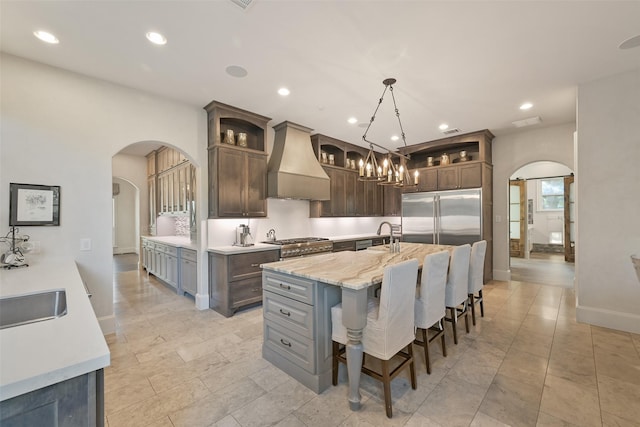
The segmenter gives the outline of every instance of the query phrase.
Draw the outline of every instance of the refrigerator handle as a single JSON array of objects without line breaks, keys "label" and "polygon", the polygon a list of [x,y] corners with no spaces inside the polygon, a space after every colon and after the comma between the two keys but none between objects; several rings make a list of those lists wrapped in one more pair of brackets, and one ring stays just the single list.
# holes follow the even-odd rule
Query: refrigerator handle
[{"label": "refrigerator handle", "polygon": [[440,236],[440,196],[436,195],[434,199],[434,243],[436,244],[440,244],[439,238]]}]

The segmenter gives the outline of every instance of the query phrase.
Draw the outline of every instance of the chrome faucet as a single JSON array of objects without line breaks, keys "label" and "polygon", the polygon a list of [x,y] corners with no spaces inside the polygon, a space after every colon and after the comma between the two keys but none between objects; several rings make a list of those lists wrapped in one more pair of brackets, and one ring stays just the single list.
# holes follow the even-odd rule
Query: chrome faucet
[{"label": "chrome faucet", "polygon": [[[377,231],[377,235],[381,234],[382,227],[385,223],[389,226],[390,230],[390,237],[389,248],[392,253],[400,252],[400,242],[398,237],[398,239],[394,239],[394,225],[387,221],[384,221],[380,223],[380,224]],[[400,227],[396,225],[395,227]]]},{"label": "chrome faucet", "polygon": [[275,241],[276,239],[276,233],[274,229],[271,229],[267,232],[266,237],[271,241]]},{"label": "chrome faucet", "polygon": [[386,221],[382,221],[384,222],[381,222],[377,230],[377,235],[381,235],[382,226],[385,224],[386,224],[389,226],[390,230],[390,237],[392,242],[393,240],[393,226],[390,222]]}]

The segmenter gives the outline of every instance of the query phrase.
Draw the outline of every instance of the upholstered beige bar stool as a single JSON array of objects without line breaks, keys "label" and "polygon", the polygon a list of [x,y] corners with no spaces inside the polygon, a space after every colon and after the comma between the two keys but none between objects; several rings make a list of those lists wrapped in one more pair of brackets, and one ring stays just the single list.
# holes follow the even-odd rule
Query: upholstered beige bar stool
[{"label": "upholstered beige bar stool", "polygon": [[458,246],[452,251],[445,293],[445,303],[451,314],[445,320],[451,322],[453,331],[454,343],[458,344],[457,331],[457,326],[458,318],[464,315],[465,321],[466,332],[469,333],[469,328],[467,304],[468,298],[468,277],[469,271],[471,246],[468,244]]},{"label": "upholstered beige bar stool", "polygon": [[[445,291],[449,261],[449,251],[444,251],[428,255],[424,258],[420,284],[415,302],[415,325],[417,329],[415,344],[421,345],[424,349],[427,373],[431,375],[431,366],[429,352],[429,343],[440,337],[443,354],[446,358],[446,346],[444,330],[444,319],[446,314],[445,297]],[[432,331],[431,337],[428,332]]]},{"label": "upholstered beige bar stool", "polygon": [[482,290],[484,282],[484,263],[487,245],[487,243],[484,239],[473,244],[471,248],[470,263],[468,285],[468,294],[470,309],[471,307],[472,321],[474,326],[476,325],[475,306],[476,302],[480,304],[481,317],[484,317],[484,310]]},{"label": "upholstered beige bar stool", "polygon": [[[383,382],[386,413],[388,417],[392,418],[391,382],[404,368],[409,368],[412,388],[416,389],[417,385],[413,355],[412,344],[415,338],[414,321],[414,312],[418,265],[418,261],[414,259],[385,267],[379,299],[369,298],[367,321],[362,338],[363,356],[368,355],[381,360],[382,372],[378,373],[366,366],[366,360],[363,360],[362,372],[378,380]],[[347,342],[347,331],[343,324],[342,303],[331,308],[333,351],[333,384],[337,386],[338,362],[346,363],[345,346]],[[391,371],[389,361],[397,354],[403,361]],[[406,347],[408,352],[402,352]]]}]

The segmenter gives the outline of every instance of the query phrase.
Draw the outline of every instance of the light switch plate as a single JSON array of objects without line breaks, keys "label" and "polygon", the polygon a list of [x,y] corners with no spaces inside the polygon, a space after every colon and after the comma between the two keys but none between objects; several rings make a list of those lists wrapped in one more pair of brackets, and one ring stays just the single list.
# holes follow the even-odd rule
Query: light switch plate
[{"label": "light switch plate", "polygon": [[90,251],[91,249],[91,239],[87,238],[82,238],[84,239],[80,239],[80,250],[83,251]]}]

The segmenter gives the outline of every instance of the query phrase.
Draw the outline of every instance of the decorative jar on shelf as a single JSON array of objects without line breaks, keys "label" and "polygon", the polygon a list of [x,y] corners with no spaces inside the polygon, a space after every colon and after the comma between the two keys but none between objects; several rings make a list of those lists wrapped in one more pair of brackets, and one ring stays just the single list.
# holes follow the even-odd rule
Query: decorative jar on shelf
[{"label": "decorative jar on shelf", "polygon": [[248,134],[240,132],[242,133],[238,133],[237,138],[237,145],[241,147],[247,147],[247,135]]},{"label": "decorative jar on shelf", "polygon": [[232,129],[227,129],[224,134],[223,142],[230,145],[235,145],[235,141],[234,132]]},{"label": "decorative jar on shelf", "polygon": [[447,153],[443,153],[441,157],[440,165],[449,165],[449,156]]}]

